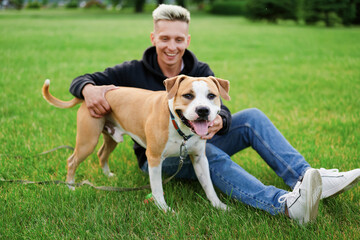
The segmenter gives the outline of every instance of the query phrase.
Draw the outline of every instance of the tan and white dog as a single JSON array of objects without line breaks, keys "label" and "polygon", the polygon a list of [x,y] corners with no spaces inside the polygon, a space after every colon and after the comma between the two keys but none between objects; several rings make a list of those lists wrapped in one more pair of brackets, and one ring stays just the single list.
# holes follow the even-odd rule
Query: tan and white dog
[{"label": "tan and white dog", "polygon": [[[101,167],[106,175],[112,176],[108,163],[108,157],[118,143],[122,141],[122,134],[128,134],[138,143],[145,148],[149,166],[150,185],[153,197],[157,206],[165,211],[170,210],[164,199],[161,172],[162,162],[169,156],[179,156],[181,143],[183,139],[173,125],[170,115],[170,110],[175,119],[178,127],[186,136],[194,134],[187,142],[188,153],[192,162],[198,179],[212,205],[217,208],[226,209],[226,205],[220,201],[211,182],[208,161],[205,154],[205,148],[206,140],[201,139],[201,136],[205,136],[220,110],[221,101],[220,97],[230,101],[229,90],[229,81],[213,77],[201,78],[195,78],[182,75],[164,80],[166,91],[151,91],[137,88],[121,87],[106,93],[106,98],[111,107],[112,112],[101,118],[92,118],[84,102],[79,109],[77,116],[77,133],[75,150],[67,161],[67,182],[74,183],[76,169],[81,162],[94,151],[101,133],[103,132],[104,142],[98,153]],[[46,80],[42,89],[44,98],[51,104],[60,108],[71,108],[84,100],[76,98],[66,102],[56,98],[49,93],[50,80]]]}]

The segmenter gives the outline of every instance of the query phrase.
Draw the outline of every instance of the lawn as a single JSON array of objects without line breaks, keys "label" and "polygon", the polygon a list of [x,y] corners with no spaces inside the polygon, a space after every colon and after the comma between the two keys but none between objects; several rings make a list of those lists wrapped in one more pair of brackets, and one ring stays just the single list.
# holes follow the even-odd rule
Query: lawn
[{"label": "lawn", "polygon": [[[194,13],[190,29],[192,38],[190,48],[200,60],[207,62],[218,77],[231,80],[231,101],[226,103],[232,112],[252,107],[258,108],[268,115],[293,146],[299,150],[313,167],[337,168],[347,170],[360,167],[360,28],[326,28],[317,26],[309,27],[286,22],[276,25],[261,22],[253,23],[239,17],[220,17]],[[52,79],[51,92],[61,99],[70,99],[69,86],[72,79],[79,75],[99,71],[127,60],[140,59],[144,50],[150,45],[149,34],[152,29],[151,14],[121,14],[112,12],[41,10],[40,11],[0,12],[0,178],[6,179],[49,180],[66,180],[66,160],[71,152],[67,150],[59,150],[44,156],[35,156],[41,152],[64,144],[75,146],[76,109],[56,109],[42,99],[41,87],[45,79]],[[164,186],[165,198],[177,214],[164,214],[151,204],[142,202],[149,191],[118,193],[97,191],[85,186],[72,191],[65,186],[51,185],[43,186],[0,183],[0,239],[193,239],[255,239],[259,238],[280,239],[356,239],[360,234],[360,185],[348,192],[321,202],[319,215],[315,223],[302,227],[283,216],[272,216],[265,212],[248,207],[219,193],[222,200],[228,203],[233,210],[227,213],[211,208],[198,181],[172,181]],[[117,176],[109,179],[102,174],[96,155],[92,155],[77,170],[77,182],[87,179],[98,185],[131,187],[148,184],[148,177],[139,170],[132,149],[131,139],[127,138],[125,142],[116,149],[110,158],[110,166]],[[232,156],[235,161],[266,184],[290,190],[261,159],[251,148]]]}]

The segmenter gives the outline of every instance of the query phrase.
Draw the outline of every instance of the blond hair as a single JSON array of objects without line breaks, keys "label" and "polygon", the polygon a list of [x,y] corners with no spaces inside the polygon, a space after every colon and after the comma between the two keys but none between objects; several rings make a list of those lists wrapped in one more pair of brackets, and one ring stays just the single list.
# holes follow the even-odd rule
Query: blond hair
[{"label": "blond hair", "polygon": [[164,4],[161,4],[154,10],[152,14],[154,22],[155,23],[161,20],[178,21],[180,21],[188,23],[190,22],[190,12],[186,9],[180,6]]}]

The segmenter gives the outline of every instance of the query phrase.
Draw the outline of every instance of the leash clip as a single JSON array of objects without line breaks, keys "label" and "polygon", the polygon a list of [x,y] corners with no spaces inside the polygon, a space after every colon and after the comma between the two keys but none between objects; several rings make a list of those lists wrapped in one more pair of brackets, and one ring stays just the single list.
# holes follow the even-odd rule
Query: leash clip
[{"label": "leash clip", "polygon": [[186,144],[186,140],[184,139],[181,144],[180,147],[180,161],[183,162],[185,158],[186,158],[188,154],[188,150]]}]

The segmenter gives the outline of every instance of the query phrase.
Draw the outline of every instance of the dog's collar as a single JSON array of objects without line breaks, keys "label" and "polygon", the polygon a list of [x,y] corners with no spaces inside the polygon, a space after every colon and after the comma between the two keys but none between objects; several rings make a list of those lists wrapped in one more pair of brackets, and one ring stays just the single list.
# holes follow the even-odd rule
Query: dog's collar
[{"label": "dog's collar", "polygon": [[185,140],[183,141],[186,141],[192,137],[193,135],[194,134],[189,135],[185,135],[181,130],[177,123],[176,124],[175,118],[171,111],[169,109],[170,115],[170,116],[172,123],[174,127],[177,131],[180,136]]}]

